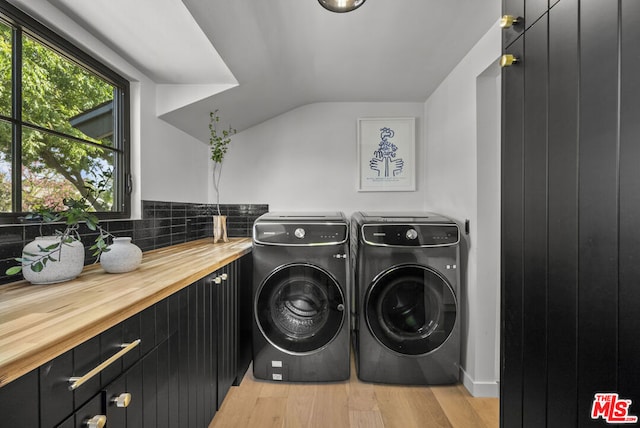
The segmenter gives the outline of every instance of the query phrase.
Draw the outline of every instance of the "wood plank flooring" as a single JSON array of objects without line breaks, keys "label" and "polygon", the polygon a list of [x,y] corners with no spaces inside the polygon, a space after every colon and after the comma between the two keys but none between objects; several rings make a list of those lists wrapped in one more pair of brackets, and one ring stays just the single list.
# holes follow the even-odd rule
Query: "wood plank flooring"
[{"label": "wood plank flooring", "polygon": [[239,386],[232,387],[209,428],[415,428],[497,428],[499,424],[499,400],[495,398],[473,398],[462,385],[426,387],[379,385],[364,383],[357,380],[353,363],[350,381],[328,384],[316,383],[294,384],[265,382],[254,379],[250,368]]}]

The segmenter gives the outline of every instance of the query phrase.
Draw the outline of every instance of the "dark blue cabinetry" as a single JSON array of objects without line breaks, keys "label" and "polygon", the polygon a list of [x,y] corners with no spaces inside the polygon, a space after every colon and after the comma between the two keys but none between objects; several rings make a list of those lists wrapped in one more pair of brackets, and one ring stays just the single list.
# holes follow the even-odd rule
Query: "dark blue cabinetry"
[{"label": "dark blue cabinetry", "polygon": [[[251,284],[242,284],[243,278],[248,279],[251,275],[241,275],[243,268],[249,267],[246,256],[231,263],[43,365],[0,389],[0,428],[61,428],[86,427],[86,421],[98,415],[107,416],[106,426],[116,428],[144,428],[183,427],[204,428],[208,426],[232,384],[238,383],[249,361],[238,364],[239,348],[247,349],[239,335],[239,304],[250,305],[250,300],[241,303],[238,298],[240,288],[251,289]],[[130,343],[140,338],[141,343],[74,391],[69,390],[69,377],[82,376],[119,351],[122,344]]]},{"label": "dark blue cabinetry", "polygon": [[[595,393],[614,393],[633,403],[628,413],[638,416],[640,398],[640,347],[638,343],[640,283],[640,149],[638,143],[640,108],[640,4],[635,1],[562,0],[549,2],[543,14],[525,25],[521,35],[503,49],[521,60],[503,71],[502,202],[502,316],[501,427],[592,427],[607,425],[603,417],[591,418]],[[513,2],[523,5],[527,19],[540,6],[532,1],[504,0],[504,14]]]}]

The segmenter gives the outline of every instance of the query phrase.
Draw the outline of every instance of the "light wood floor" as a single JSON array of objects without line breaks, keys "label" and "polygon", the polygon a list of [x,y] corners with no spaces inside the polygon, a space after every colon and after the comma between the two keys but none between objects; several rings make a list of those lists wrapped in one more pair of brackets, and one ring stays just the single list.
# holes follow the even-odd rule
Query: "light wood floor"
[{"label": "light wood floor", "polygon": [[442,427],[465,428],[497,428],[499,424],[499,400],[495,398],[473,398],[462,385],[426,387],[390,386],[364,383],[358,380],[352,363],[351,380],[339,383],[322,384],[318,383],[294,384],[265,382],[254,379],[250,368],[240,385],[231,389],[209,428],[397,428],[421,428]]}]

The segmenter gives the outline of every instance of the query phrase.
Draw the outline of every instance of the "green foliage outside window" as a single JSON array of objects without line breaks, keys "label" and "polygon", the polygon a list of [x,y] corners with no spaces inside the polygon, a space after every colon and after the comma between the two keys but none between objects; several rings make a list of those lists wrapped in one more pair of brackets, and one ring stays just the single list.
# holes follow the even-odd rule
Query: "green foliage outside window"
[{"label": "green foliage outside window", "polygon": [[[46,209],[64,208],[63,200],[71,198],[76,199],[85,198],[94,211],[111,211],[114,203],[114,183],[111,179],[117,164],[118,148],[114,146],[114,98],[118,92],[115,86],[54,50],[25,34],[22,38],[22,127],[21,137],[22,156],[21,171],[22,205],[18,211],[35,211]],[[12,28],[0,21],[0,116],[17,117],[12,112]],[[11,188],[13,163],[11,122],[0,119],[0,212],[12,212]],[[109,188],[97,199],[88,190],[93,184],[102,181],[109,182]]]}]

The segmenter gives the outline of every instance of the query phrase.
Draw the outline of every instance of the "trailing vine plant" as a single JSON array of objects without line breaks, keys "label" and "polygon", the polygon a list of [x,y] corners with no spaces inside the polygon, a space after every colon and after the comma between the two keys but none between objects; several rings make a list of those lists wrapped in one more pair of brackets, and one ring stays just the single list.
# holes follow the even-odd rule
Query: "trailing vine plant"
[{"label": "trailing vine plant", "polygon": [[218,215],[221,215],[219,203],[220,197],[220,190],[219,185],[221,176],[224,157],[228,149],[228,146],[231,141],[231,136],[235,134],[238,131],[230,126],[226,129],[220,131],[218,127],[220,119],[218,113],[218,108],[210,113],[210,121],[209,126],[210,134],[210,138],[209,142],[211,154],[211,159],[213,162],[213,185],[216,196],[216,207]]},{"label": "trailing vine plant", "polygon": [[78,230],[81,223],[85,223],[90,230],[99,233],[90,249],[92,256],[96,257],[95,263],[99,261],[101,254],[108,251],[108,239],[115,237],[99,225],[99,220],[93,211],[93,207],[90,201],[98,200],[107,187],[108,183],[111,178],[111,171],[105,173],[106,178],[98,182],[86,180],[85,195],[78,198],[64,198],[61,209],[51,208],[43,208],[33,213],[27,214],[23,219],[28,222],[40,222],[40,235],[42,235],[42,225],[50,223],[61,223],[65,226],[63,231],[55,230],[55,236],[61,237],[58,241],[46,247],[38,246],[38,253],[23,252],[22,257],[13,259],[21,264],[5,270],[7,275],[15,275],[22,272],[23,267],[29,266],[32,271],[40,272],[47,267],[47,263],[58,262],[64,245],[68,246],[75,241],[81,240]]}]

